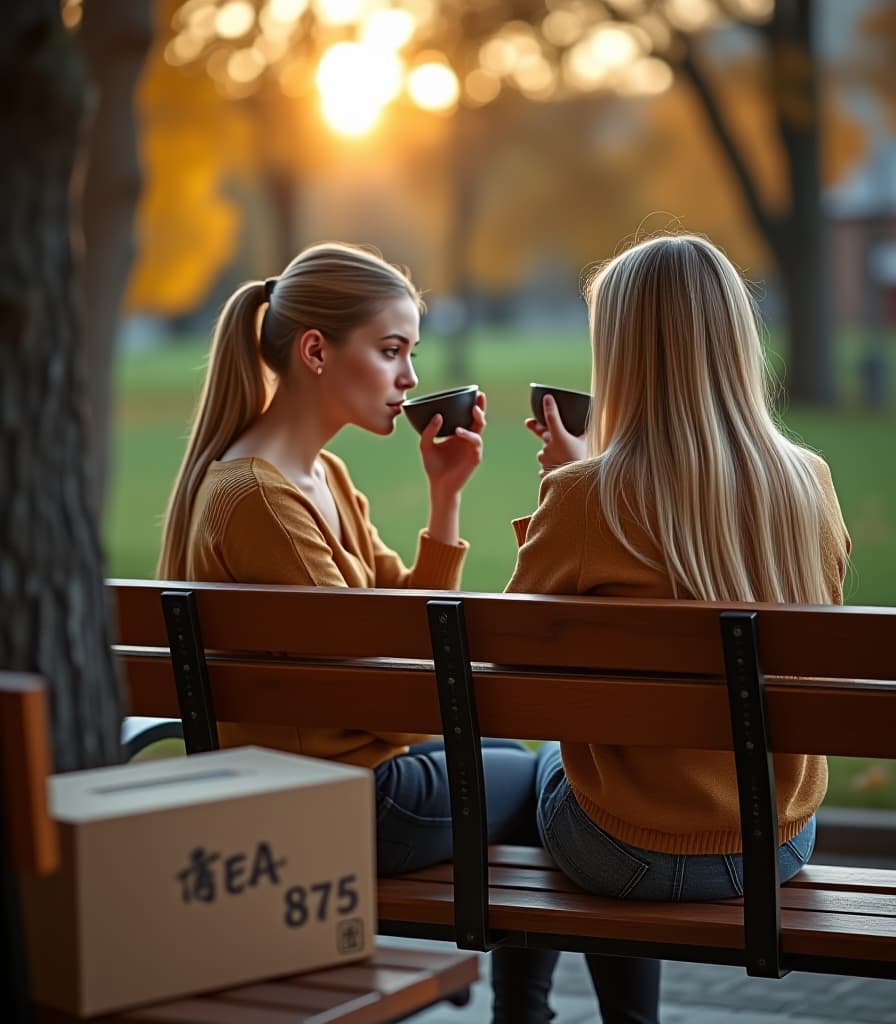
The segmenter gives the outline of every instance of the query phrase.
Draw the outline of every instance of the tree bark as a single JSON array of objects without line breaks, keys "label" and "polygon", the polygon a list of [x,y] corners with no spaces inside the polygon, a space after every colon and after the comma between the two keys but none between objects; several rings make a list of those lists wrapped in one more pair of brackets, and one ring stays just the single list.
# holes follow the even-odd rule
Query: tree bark
[{"label": "tree bark", "polygon": [[111,655],[101,555],[96,520],[88,498],[80,346],[78,283],[71,242],[73,219],[72,172],[80,145],[85,93],[84,65],[75,40],[61,23],[58,0],[19,0],[6,5],[0,44],[0,88],[5,99],[0,112],[0,133],[7,153],[0,166],[0,538],[0,667],[42,674],[51,690],[55,767],[61,771],[113,763],[119,759],[122,694]]},{"label": "tree bark", "polygon": [[470,245],[475,213],[475,174],[476,146],[472,122],[478,112],[460,106],[454,115],[448,156],[453,172],[451,176],[454,204],[445,255],[455,301],[459,303],[460,314],[444,339],[447,348],[446,371],[448,380],[454,384],[467,384],[472,376],[473,289],[469,272]]},{"label": "tree bark", "polygon": [[121,305],[134,254],[134,216],[142,181],[137,146],[137,133],[134,112],[135,87],[153,38],[153,6],[150,0],[88,0],[79,34],[89,69],[93,109],[87,140],[82,219],[85,250],[83,271],[85,364],[90,370],[86,382],[87,443],[91,498],[97,515],[102,520],[111,440],[110,421],[111,392]]},{"label": "tree bark", "polygon": [[817,65],[813,55],[812,22],[812,0],[778,0],[768,29],[773,73],[774,106],[779,135],[785,153],[790,189],[790,209],[787,221],[779,226],[776,251],[787,301],[787,317],[790,351],[786,385],[793,402],[831,405],[836,397],[831,324],[832,318],[828,232],[822,209],[820,150],[821,114]]},{"label": "tree bark", "polygon": [[801,404],[830,405],[835,401],[827,233],[821,205],[820,147],[820,103],[817,71],[813,55],[811,0],[778,0],[772,20],[764,31],[771,67],[771,96],[780,142],[783,147],[790,191],[790,208],[784,216],[776,215],[766,208],[739,146],[729,128],[710,83],[696,59],[691,41],[684,38],[682,68],[701,103],[711,128],[728,161],[754,223],[775,258],[785,301],[785,317],[789,346],[785,383],[790,399]]}]

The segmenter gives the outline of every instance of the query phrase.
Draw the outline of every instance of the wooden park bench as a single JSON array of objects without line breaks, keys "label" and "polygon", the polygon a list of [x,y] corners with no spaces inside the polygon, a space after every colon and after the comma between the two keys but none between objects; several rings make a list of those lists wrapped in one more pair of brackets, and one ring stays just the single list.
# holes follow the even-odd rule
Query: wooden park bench
[{"label": "wooden park bench", "polygon": [[[501,943],[744,966],[751,975],[777,977],[794,970],[896,978],[896,870],[809,866],[783,888],[778,886],[774,785],[770,751],[896,758],[896,608],[751,605],[539,596],[112,581],[108,590],[117,614],[117,652],[126,671],[132,714],[182,717],[188,753],[217,746],[216,721],[444,734],[451,785],[455,853],[453,862],[379,882],[380,933],[454,940],[460,948],[486,950]],[[479,735],[735,751],[743,827],[745,898],[675,905],[596,898],[573,885],[540,849],[486,846]]]},{"label": "wooden park bench", "polygon": [[[373,956],[361,962],[248,984],[219,992],[201,994],[102,1016],[103,1024],[286,1024],[388,1024],[443,999],[462,1001],[479,974],[477,958],[452,951],[418,950],[381,942]],[[47,806],[46,779],[51,766],[46,691],[38,677],[0,672],[0,797],[0,868],[4,877],[1,896],[4,958],[0,973],[0,1004],[6,1024],[33,1020],[37,1024],[73,1024],[78,1019],[47,1007],[30,1007],[21,918],[14,879],[22,873],[48,875],[59,867],[59,839]]]}]

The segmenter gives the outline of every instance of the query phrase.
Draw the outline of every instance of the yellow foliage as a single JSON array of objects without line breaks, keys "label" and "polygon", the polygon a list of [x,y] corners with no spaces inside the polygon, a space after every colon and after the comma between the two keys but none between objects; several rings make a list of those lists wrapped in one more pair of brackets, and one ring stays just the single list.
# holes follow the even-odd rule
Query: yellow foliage
[{"label": "yellow foliage", "polygon": [[[190,311],[200,302],[222,269],[232,263],[241,225],[240,208],[225,195],[226,187],[246,170],[251,149],[246,115],[239,105],[218,95],[212,82],[202,68],[188,69],[169,66],[162,57],[169,33],[163,30],[148,58],[138,91],[141,160],[145,183],[137,214],[137,255],[126,295],[125,308],[171,316]],[[157,25],[168,26],[178,0],[157,0]]]}]

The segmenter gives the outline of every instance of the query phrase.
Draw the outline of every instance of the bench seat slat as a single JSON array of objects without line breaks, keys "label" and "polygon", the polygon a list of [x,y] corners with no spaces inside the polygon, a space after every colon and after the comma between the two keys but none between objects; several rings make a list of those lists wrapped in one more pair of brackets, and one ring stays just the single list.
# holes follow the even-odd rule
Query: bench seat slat
[{"label": "bench seat slat", "polygon": [[[374,601],[366,591],[337,588],[269,587],[254,585],[109,581],[117,601],[118,641],[125,644],[165,646],[165,635],[158,597],[164,589],[189,587],[197,594],[204,639],[209,648],[290,651],[323,657],[429,657],[425,604],[432,597],[446,597],[443,591],[378,590]],[[708,603],[542,596],[451,593],[464,600],[471,658],[478,661],[512,664],[591,665],[597,652],[606,671],[672,672],[693,675],[720,675],[723,671],[718,622],[719,606]],[[882,623],[890,622],[896,639],[896,609],[848,607],[817,609],[810,607],[730,604],[730,609],[759,609],[761,616],[760,653],[767,674],[825,676],[840,678],[891,679],[893,670],[888,645],[879,643]]]},{"label": "bench seat slat", "polygon": [[[818,889],[785,885],[782,889],[781,906],[785,909],[802,909],[833,913],[896,917],[896,892],[882,893],[851,890],[839,891],[828,888]],[[584,893],[582,889],[566,877],[559,869],[507,867],[492,864],[488,871],[489,885],[506,890],[515,889],[549,893]],[[402,876],[406,881],[426,881],[453,885],[453,868],[451,864],[442,864]],[[713,901],[721,904],[742,907],[743,902],[740,897],[723,901]]]},{"label": "bench seat slat", "polygon": [[[685,910],[673,919],[666,904],[642,903],[601,899],[582,893],[545,893],[490,886],[490,922],[495,928],[573,935],[600,934],[615,938],[643,938],[647,935],[661,941],[671,940],[716,946],[739,946],[742,941],[742,915],[739,908],[713,904],[680,904]],[[388,920],[414,920],[435,924],[453,923],[452,886],[437,882],[407,881],[400,879],[381,879],[378,886],[380,918]]]},{"label": "bench seat slat", "polygon": [[797,887],[806,886],[816,889],[833,888],[845,891],[890,893],[896,896],[896,872],[883,869],[808,864],[788,883],[786,887]]},{"label": "bench seat slat", "polygon": [[382,996],[397,992],[408,986],[409,972],[398,967],[386,967],[378,963],[368,964],[360,963],[345,966],[339,969],[338,976],[331,970],[323,970],[306,973],[301,976],[302,987],[329,989],[337,980],[341,989],[351,992],[376,992]]},{"label": "bench seat slat", "polygon": [[[535,677],[513,677],[498,670],[476,675],[478,715],[482,735],[532,739],[557,738],[569,741],[668,746],[670,719],[676,719],[675,745],[698,749],[730,749],[731,736],[726,693],[723,683],[666,680],[638,681],[561,676],[547,672]],[[438,733],[442,729],[433,672],[371,664],[364,667],[213,658],[208,662],[216,712],[220,721],[301,722],[315,727]],[[771,744],[774,749],[847,756],[896,757],[896,731],[887,712],[895,691],[882,685],[852,686],[770,681],[767,690]],[[131,693],[131,714],[158,717],[179,716],[169,658],[124,651],[122,655]]]},{"label": "bench seat slat", "polygon": [[331,1010],[336,1007],[343,1009],[348,1005],[355,1003],[368,1003],[379,998],[374,994],[359,995],[353,991],[347,991],[337,988],[309,988],[291,984],[285,979],[265,983],[249,985],[236,989],[215,993],[215,998],[226,1001],[266,1006],[301,1011],[306,1015]]},{"label": "bench seat slat", "polygon": [[[743,944],[742,908],[738,901],[668,904],[603,899],[584,894],[541,892],[490,886],[491,926],[501,929],[646,941],[682,943],[711,947],[738,948]],[[841,913],[836,911],[782,908],[782,944],[786,952],[856,958],[875,958],[896,963],[896,915]],[[452,888],[444,883],[395,880],[380,881],[380,917],[389,920],[419,920],[434,924],[450,924],[453,920]]]},{"label": "bench seat slat", "polygon": [[[478,957],[454,951],[415,950],[383,942],[369,960],[276,979],[103,1016],[102,1024],[287,1024],[387,1024],[474,984],[478,977]],[[75,1024],[76,1018],[44,1006],[37,1007],[37,1024]]]},{"label": "bench seat slat", "polygon": [[[896,872],[885,869],[839,865],[830,865],[809,863],[795,877],[785,884],[784,888],[800,887],[841,889],[845,891],[863,891],[896,894]],[[548,852],[540,847],[531,847],[502,844],[494,844],[488,847],[488,864],[496,866],[556,869],[556,865]]]},{"label": "bench seat slat", "polygon": [[309,1022],[309,1014],[299,1014],[287,1008],[280,1009],[256,1005],[247,1006],[212,997],[185,999],[158,1005],[135,1011],[128,1015],[127,1020],[144,1024],[296,1024],[297,1019],[302,1024]]}]

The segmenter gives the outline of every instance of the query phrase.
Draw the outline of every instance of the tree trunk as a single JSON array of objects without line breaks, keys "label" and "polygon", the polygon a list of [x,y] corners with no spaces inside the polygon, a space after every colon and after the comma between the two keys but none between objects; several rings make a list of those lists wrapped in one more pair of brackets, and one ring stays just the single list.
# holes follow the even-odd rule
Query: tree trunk
[{"label": "tree trunk", "polygon": [[90,0],[85,4],[80,36],[93,88],[93,110],[87,141],[82,217],[85,251],[83,273],[85,333],[84,338],[85,365],[90,369],[86,381],[87,444],[91,497],[97,516],[102,520],[110,447],[110,404],[121,303],[131,267],[134,250],[133,221],[141,184],[134,110],[135,87],[153,36],[153,6],[151,0]]},{"label": "tree trunk", "polygon": [[270,204],[274,225],[274,230],[276,261],[271,273],[278,273],[289,264],[302,248],[299,227],[298,204],[300,195],[295,172],[288,168],[272,166],[263,170],[263,178]]},{"label": "tree trunk", "polygon": [[6,155],[0,167],[0,495],[0,668],[37,672],[47,680],[51,693],[55,767],[62,771],[118,761],[122,698],[110,649],[102,566],[96,521],[88,496],[78,314],[78,283],[72,254],[72,172],[79,148],[85,91],[84,66],[75,40],[61,24],[58,0],[19,0],[6,5],[0,44],[0,88],[5,99],[0,112],[0,131]]},{"label": "tree trunk", "polygon": [[682,68],[700,101],[712,131],[726,156],[754,225],[768,245],[776,261],[785,302],[789,351],[785,384],[790,397],[798,403],[829,405],[835,401],[827,233],[821,207],[820,157],[819,152],[820,108],[817,70],[813,54],[811,0],[778,0],[773,18],[764,30],[772,68],[771,100],[785,159],[790,190],[790,208],[784,217],[774,216],[764,205],[757,186],[708,80],[695,56],[692,42],[684,38]]},{"label": "tree trunk", "polygon": [[821,116],[817,64],[813,55],[812,24],[812,0],[778,0],[769,30],[777,127],[786,158],[790,190],[790,215],[778,227],[775,248],[787,301],[789,349],[787,388],[793,402],[831,405],[836,397],[831,323],[832,319],[828,233],[821,206],[820,139]]},{"label": "tree trunk", "polygon": [[451,222],[447,240],[446,257],[454,299],[458,304],[458,315],[445,337],[447,380],[453,384],[468,384],[472,376],[473,289],[469,271],[470,248],[475,212],[475,179],[476,145],[473,120],[478,113],[460,106],[454,115],[449,146],[449,158],[453,172],[450,178],[454,201]]}]

